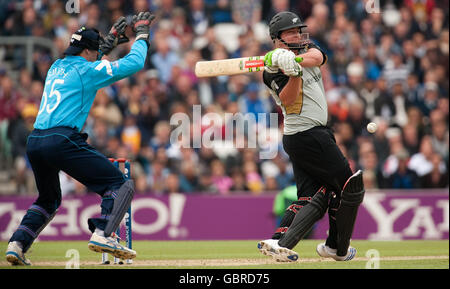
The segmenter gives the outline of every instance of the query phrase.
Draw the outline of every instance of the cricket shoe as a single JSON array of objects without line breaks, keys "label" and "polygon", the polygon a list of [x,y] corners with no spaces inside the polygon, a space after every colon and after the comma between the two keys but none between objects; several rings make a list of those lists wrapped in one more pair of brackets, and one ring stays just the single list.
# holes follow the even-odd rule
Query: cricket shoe
[{"label": "cricket shoe", "polygon": [[332,258],[336,260],[337,261],[349,261],[353,259],[356,255],[357,251],[356,249],[350,246],[349,247],[346,255],[344,256],[340,256],[336,255],[337,250],[325,245],[325,243],[321,243],[317,245],[316,250],[319,256],[327,258]]},{"label": "cricket shoe", "polygon": [[25,256],[23,252],[22,247],[20,243],[16,241],[14,241],[9,243],[6,252],[6,260],[13,265],[31,265],[31,263]]},{"label": "cricket shoe", "polygon": [[274,239],[269,239],[258,242],[258,248],[262,254],[270,256],[274,259],[279,262],[294,262],[298,260],[298,255],[296,252],[284,247],[282,247],[278,244],[278,240]]},{"label": "cricket shoe", "polygon": [[115,235],[108,237],[101,236],[94,232],[88,244],[88,248],[93,251],[103,253],[108,253],[117,258],[124,259],[132,259],[136,257],[136,251],[133,250],[121,245]]}]

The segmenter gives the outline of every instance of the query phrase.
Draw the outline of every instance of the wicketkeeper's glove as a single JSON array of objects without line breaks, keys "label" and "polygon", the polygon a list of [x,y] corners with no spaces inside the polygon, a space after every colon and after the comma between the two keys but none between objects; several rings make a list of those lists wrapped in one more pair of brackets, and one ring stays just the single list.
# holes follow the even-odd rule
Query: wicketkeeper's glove
[{"label": "wicketkeeper's glove", "polygon": [[136,34],[136,41],[142,39],[146,40],[146,41],[149,46],[149,29],[152,22],[155,18],[155,15],[154,15],[149,12],[141,12],[137,15],[134,15],[132,21],[132,28],[133,30]]},{"label": "wicketkeeper's glove", "polygon": [[129,40],[125,35],[125,30],[127,26],[126,19],[122,16],[115,22],[109,32],[104,38],[100,38],[100,42],[99,47],[100,53],[99,58],[110,53],[116,46],[122,43],[128,42]]}]

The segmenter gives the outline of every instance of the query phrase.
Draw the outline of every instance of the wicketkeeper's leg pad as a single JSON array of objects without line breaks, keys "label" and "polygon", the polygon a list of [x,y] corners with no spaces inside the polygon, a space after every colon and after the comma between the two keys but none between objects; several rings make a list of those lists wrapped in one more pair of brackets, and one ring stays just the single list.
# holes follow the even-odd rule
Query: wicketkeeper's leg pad
[{"label": "wicketkeeper's leg pad", "polygon": [[48,208],[46,209],[40,206],[35,203],[28,209],[19,226],[10,239],[9,242],[17,241],[22,244],[22,248],[24,253],[28,251],[34,241],[39,235],[44,228],[48,225],[57,213],[57,208]]},{"label": "wicketkeeper's leg pad", "polygon": [[110,237],[111,233],[116,231],[125,214],[130,206],[135,192],[133,180],[127,180],[118,190],[115,197],[112,211],[108,221],[105,228],[104,233],[105,237]]},{"label": "wicketkeeper's leg pad", "polygon": [[365,192],[363,181],[363,172],[359,170],[349,178],[345,184],[341,194],[341,201],[338,209],[336,213],[337,242],[337,256],[346,256],[352,234],[357,215],[358,208],[363,201]]}]

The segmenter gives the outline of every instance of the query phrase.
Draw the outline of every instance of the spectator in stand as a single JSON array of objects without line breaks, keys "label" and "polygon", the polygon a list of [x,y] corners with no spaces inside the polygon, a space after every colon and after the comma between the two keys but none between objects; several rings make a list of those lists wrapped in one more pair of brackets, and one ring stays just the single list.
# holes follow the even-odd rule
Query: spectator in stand
[{"label": "spectator in stand", "polygon": [[441,169],[442,158],[440,154],[434,153],[431,157],[432,169],[430,172],[424,175],[420,179],[422,188],[449,188],[449,174],[447,168],[443,173]]},{"label": "spectator in stand", "polygon": [[169,169],[165,168],[163,163],[159,161],[154,160],[151,165],[151,168],[149,173],[147,176],[147,180],[149,189],[151,193],[156,194],[162,194],[164,190],[164,186],[166,179],[169,174]]},{"label": "spectator in stand", "polygon": [[271,177],[275,178],[276,183],[278,188],[282,189],[294,184],[293,170],[289,162],[279,153],[272,159],[267,160],[261,164],[261,169],[264,179]]},{"label": "spectator in stand", "polygon": [[19,79],[19,86],[17,87],[17,91],[22,98],[28,99],[30,98],[32,83],[33,83],[32,79],[31,74],[28,69],[22,69],[20,70]]},{"label": "spectator in stand", "polygon": [[442,119],[443,120],[437,120],[431,123],[431,130],[432,132],[431,139],[433,150],[439,154],[440,154],[444,162],[448,163],[449,157],[449,132],[447,123]]},{"label": "spectator in stand", "polygon": [[379,189],[386,188],[387,186],[383,177],[378,160],[378,158],[374,150],[372,150],[360,155],[359,162],[360,168],[364,170],[364,174],[363,176],[364,182],[366,189]]},{"label": "spectator in stand", "polygon": [[382,169],[384,178],[388,179],[398,168],[399,161],[398,156],[405,156],[399,153],[405,150],[402,139],[401,131],[398,127],[393,127],[386,130],[386,137],[388,141],[390,150],[390,154],[383,163],[383,167]]},{"label": "spectator in stand", "polygon": [[97,93],[93,106],[91,113],[94,118],[99,120],[104,121],[109,131],[114,132],[121,125],[123,121],[123,117],[121,112],[119,108],[111,99],[106,89],[100,89]]},{"label": "spectator in stand", "polygon": [[[431,136],[428,135],[423,137],[421,143],[420,147],[420,151],[412,156],[408,164],[408,168],[415,171],[419,177],[423,177],[425,175],[429,173],[433,170],[433,165],[431,161],[433,154],[435,154],[433,148]],[[439,165],[439,169],[442,174],[446,171],[445,163],[441,161]]]},{"label": "spectator in stand", "polygon": [[388,187],[396,189],[412,189],[419,188],[420,182],[419,178],[416,173],[416,172],[408,168],[408,164],[409,154],[404,150],[400,150],[396,155],[398,162],[397,168],[393,174],[389,176],[388,181]]},{"label": "spectator in stand", "polygon": [[356,139],[356,134],[355,134],[351,124],[348,122],[342,122],[337,125],[336,130],[336,134],[338,134],[339,141],[338,144],[342,149],[342,146],[345,147],[346,155],[348,158],[353,159],[357,159],[358,151],[358,147]]},{"label": "spectator in stand", "polygon": [[154,137],[150,140],[150,145],[154,151],[156,151],[160,148],[165,148],[165,149],[169,148],[170,144],[170,126],[168,122],[164,121],[160,121],[155,125],[154,130]]},{"label": "spectator in stand", "polygon": [[388,88],[386,79],[384,77],[380,77],[377,81],[377,88],[379,92],[378,98],[374,101],[375,111],[375,116],[381,117],[387,121],[389,125],[394,121],[394,117],[396,112],[395,109],[395,105],[393,101],[393,98],[389,89]]},{"label": "spectator in stand", "polygon": [[211,21],[210,24],[213,25],[221,23],[228,23],[232,22],[232,14],[231,9],[230,0],[216,0],[214,5],[210,8],[210,17]]},{"label": "spectator in stand", "polygon": [[364,102],[365,111],[364,113],[366,118],[369,119],[373,119],[375,116],[375,100],[378,98],[379,92],[376,88],[374,79],[369,78],[364,82],[364,86],[359,92],[361,97]]},{"label": "spectator in stand", "polygon": [[95,119],[94,123],[93,124],[91,137],[89,137],[88,142],[90,145],[95,146],[97,150],[101,152],[103,154],[105,153],[107,148],[109,136],[108,133],[108,128],[105,122],[101,119]]},{"label": "spectator in stand", "polygon": [[166,194],[180,193],[181,192],[180,188],[180,184],[179,177],[177,174],[173,173],[169,173],[167,177],[166,176],[164,192]]},{"label": "spectator in stand", "polygon": [[402,137],[405,148],[408,151],[409,155],[413,155],[417,153],[419,150],[420,143],[420,139],[418,134],[418,130],[417,130],[415,125],[410,123],[409,123],[402,127]]},{"label": "spectator in stand", "polygon": [[395,113],[393,121],[393,125],[398,125],[396,126],[402,127],[408,122],[407,113],[406,111],[409,104],[406,100],[405,96],[404,95],[404,83],[399,82],[395,82],[392,86],[391,92],[392,90],[393,101],[395,108]]},{"label": "spectator in stand", "polygon": [[352,127],[353,133],[356,137],[366,134],[367,126],[367,124],[371,121],[366,117],[365,112],[365,107],[364,103],[362,99],[358,98],[354,102],[350,103],[349,109],[348,120],[351,127]]},{"label": "spectator in stand", "polygon": [[171,78],[172,67],[180,61],[179,56],[174,52],[170,49],[169,43],[164,34],[158,33],[160,34],[155,35],[155,39],[154,42],[156,46],[156,53],[151,56],[150,58],[153,65],[158,71],[160,79],[162,83],[167,84]]},{"label": "spectator in stand", "polygon": [[207,13],[205,5],[203,0],[191,0],[193,1],[189,1],[189,10],[188,8],[189,13],[187,17],[189,23],[193,29],[194,33],[197,35],[203,35],[207,29],[210,23],[209,22],[209,14]]},{"label": "spectator in stand", "polygon": [[391,57],[386,63],[383,70],[383,76],[388,82],[388,87],[390,87],[396,83],[405,83],[407,79],[410,72],[408,68],[404,63],[402,54],[400,52],[396,52],[392,54],[391,53]]},{"label": "spectator in stand", "polygon": [[230,0],[231,4],[232,17],[233,23],[235,23],[247,27],[251,27],[255,24],[260,22],[262,16],[262,12],[261,1],[255,0]]},{"label": "spectator in stand", "polygon": [[270,19],[276,14],[282,11],[289,11],[290,1],[288,0],[270,0],[271,3],[269,12],[266,14],[264,19],[266,23],[269,23]]},{"label": "spectator in stand", "polygon": [[41,53],[42,54],[38,54],[37,59],[34,66],[33,77],[33,79],[42,83],[45,82],[46,74],[51,65],[52,61],[51,57],[47,54]]},{"label": "spectator in stand", "polygon": [[249,161],[244,162],[243,170],[245,175],[246,181],[246,185],[253,194],[260,194],[264,189],[264,185],[263,180],[258,171],[258,167],[257,167],[256,163],[249,160]]},{"label": "spectator in stand", "polygon": [[[153,8],[153,9],[161,19],[169,19],[171,16],[175,8],[176,8],[175,1],[171,0],[164,0],[160,1],[151,1],[156,3],[152,3],[152,4],[158,6]],[[151,2],[149,1],[142,1],[145,2]]]},{"label": "spectator in stand", "polygon": [[11,78],[6,76],[1,79],[0,94],[0,121],[7,121],[13,119],[18,115],[18,111],[16,109],[16,103],[20,97],[18,91],[14,87],[13,82]]},{"label": "spectator in stand", "polygon": [[360,58],[356,58],[347,66],[347,70],[348,86],[357,93],[358,92],[364,87],[365,75],[365,69],[363,60]]},{"label": "spectator in stand", "polygon": [[171,84],[171,88],[172,88],[168,95],[169,98],[171,102],[186,102],[190,93],[192,93],[195,87],[194,86],[191,76],[187,73],[181,72],[173,81]]},{"label": "spectator in stand", "polygon": [[121,128],[120,136],[123,144],[131,151],[133,155],[137,155],[141,149],[141,145],[142,135],[137,125],[136,115],[131,114],[127,114],[124,119],[123,128]]},{"label": "spectator in stand", "polygon": [[428,117],[430,114],[432,110],[436,109],[438,105],[439,97],[438,85],[434,82],[428,82],[424,84],[424,93],[423,100],[420,102],[419,107],[423,115]]},{"label": "spectator in stand", "polygon": [[226,195],[230,193],[229,192],[233,184],[233,179],[226,175],[225,168],[223,164],[219,159],[216,159],[211,162],[211,168],[210,166],[211,174],[211,179],[212,183],[215,187],[218,193],[222,195]]},{"label": "spectator in stand", "polygon": [[231,176],[233,183],[232,187],[229,189],[233,192],[243,192],[251,190],[249,189],[247,185],[245,175],[239,167],[234,167],[231,171]]},{"label": "spectator in stand", "polygon": [[26,153],[26,147],[28,135],[31,133],[38,111],[38,107],[34,104],[30,103],[26,104],[23,100],[18,102],[18,111],[20,111],[20,116],[10,126],[10,136],[12,144],[12,154],[14,162],[15,170],[14,176],[17,187],[17,193],[21,194],[25,194],[29,193],[35,189],[34,182],[34,177],[30,169],[30,165]]},{"label": "spectator in stand", "polygon": [[413,73],[411,73],[410,75],[409,73],[407,80],[406,99],[410,106],[416,106],[420,105],[421,99],[421,93],[422,89],[419,82],[418,75]]},{"label": "spectator in stand", "polygon": [[419,139],[421,140],[423,136],[427,133],[427,130],[425,124],[425,119],[422,113],[418,107],[412,106],[407,109],[408,123],[410,125],[414,126],[417,132]]},{"label": "spectator in stand", "polygon": [[251,81],[247,86],[245,94],[241,96],[241,101],[238,101],[240,106],[240,111],[244,114],[254,114],[255,120],[259,121],[258,114],[263,113],[269,113],[269,103],[260,97],[260,85]]},{"label": "spectator in stand", "polygon": [[188,162],[183,162],[181,165],[181,172],[179,176],[180,190],[184,193],[192,193],[199,192],[200,190],[199,180],[198,167],[193,161],[186,161]]},{"label": "spectator in stand", "polygon": [[369,138],[362,138],[359,143],[358,160],[356,165],[356,169],[362,169],[365,173],[368,172],[373,174],[369,176],[371,182],[372,188],[382,188],[382,173],[379,164],[374,145]]}]

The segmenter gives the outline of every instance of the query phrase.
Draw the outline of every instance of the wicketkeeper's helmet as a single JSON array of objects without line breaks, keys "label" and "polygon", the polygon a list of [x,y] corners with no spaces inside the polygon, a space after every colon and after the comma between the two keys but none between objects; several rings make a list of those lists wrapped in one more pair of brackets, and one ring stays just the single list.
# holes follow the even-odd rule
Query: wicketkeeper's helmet
[{"label": "wicketkeeper's helmet", "polygon": [[82,27],[74,33],[71,37],[70,44],[63,54],[68,55],[76,55],[82,51],[83,49],[87,49],[97,51],[99,50],[100,34],[98,30],[94,28],[88,28]]}]

